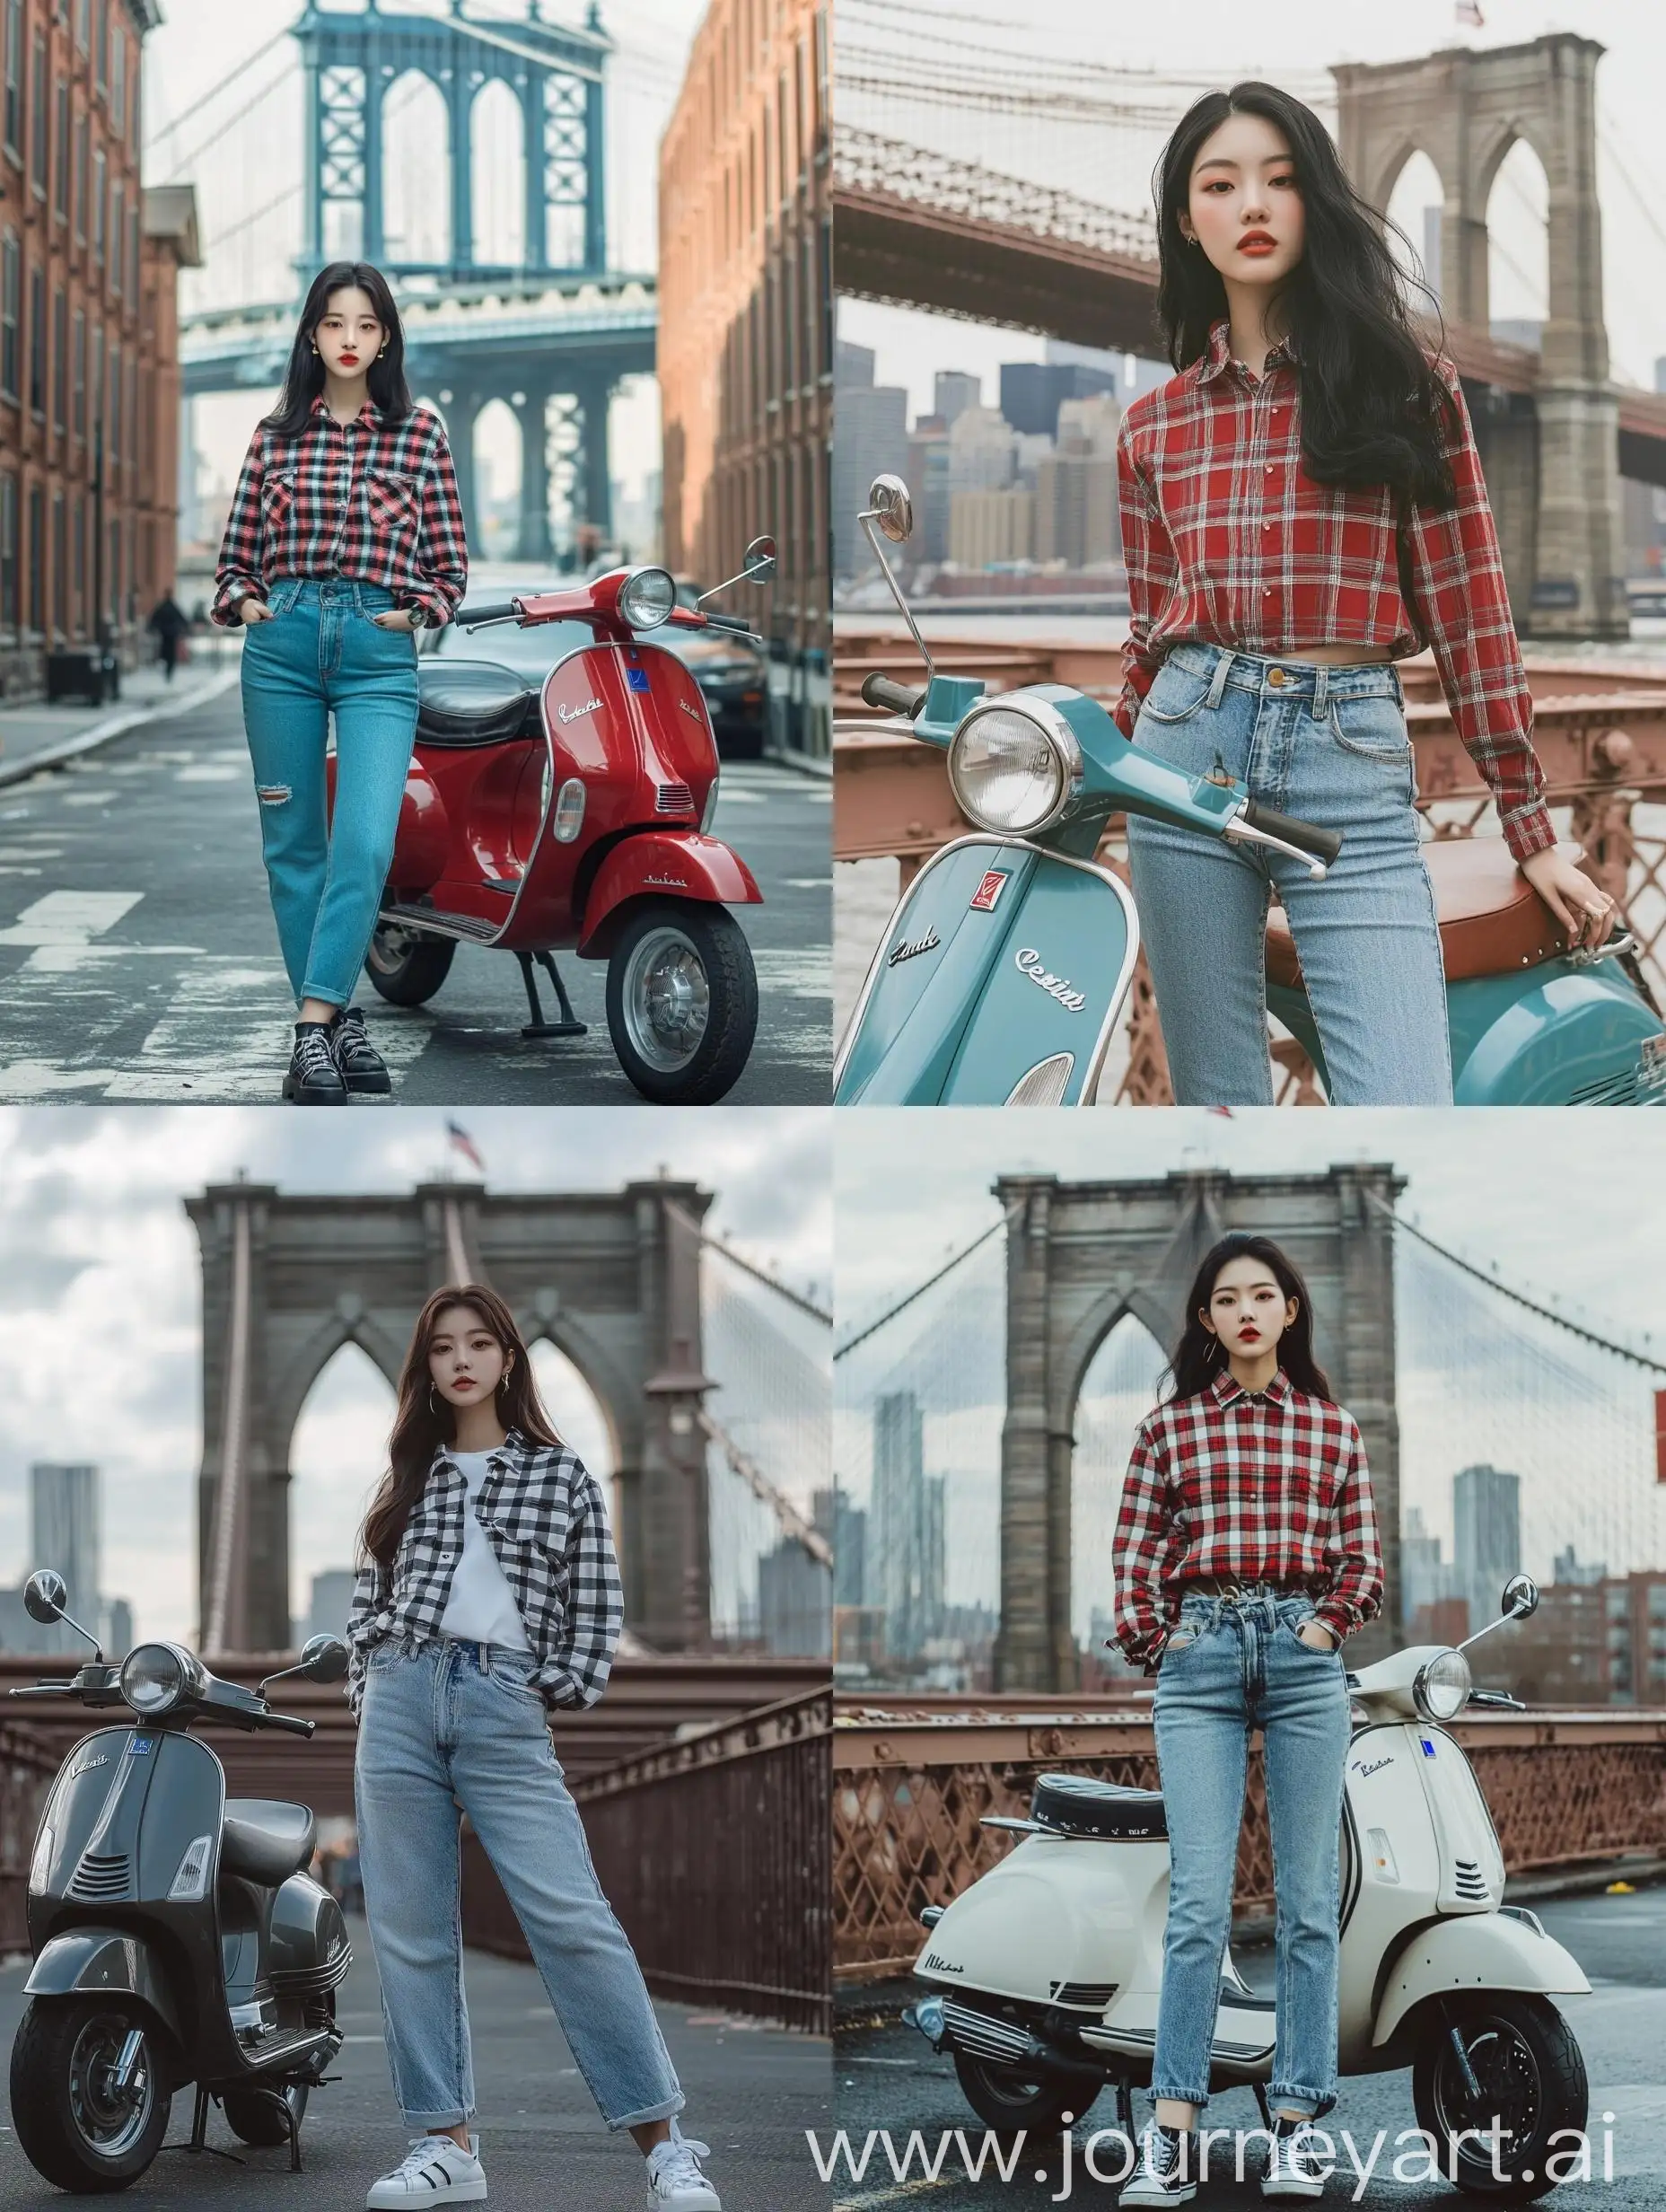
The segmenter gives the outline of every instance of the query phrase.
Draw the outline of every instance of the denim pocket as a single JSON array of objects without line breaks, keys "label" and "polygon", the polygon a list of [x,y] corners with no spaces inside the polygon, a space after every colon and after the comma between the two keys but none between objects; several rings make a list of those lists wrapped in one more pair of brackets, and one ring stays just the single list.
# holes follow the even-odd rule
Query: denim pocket
[{"label": "denim pocket", "polygon": [[495,1683],[531,1698],[541,1707],[543,1701],[540,1691],[531,1686],[529,1678],[538,1664],[537,1661],[494,1647],[488,1664],[488,1677]]},{"label": "denim pocket", "polygon": [[[1341,1649],[1340,1644],[1333,1644],[1322,1648],[1304,1639],[1297,1631],[1308,1621],[1318,1620],[1317,1614],[1310,1611],[1294,1620],[1285,1618],[1280,1624],[1301,1648],[1320,1657],[1334,1658],[1339,1656]],[[1327,1623],[1327,1634],[1331,1633]]]},{"label": "denim pocket", "polygon": [[1211,680],[1190,669],[1165,661],[1140,707],[1140,716],[1160,724],[1179,724],[1191,718],[1204,705],[1211,688]]},{"label": "denim pocket", "polygon": [[365,1672],[378,1672],[396,1663],[402,1655],[398,1646],[390,1641],[383,1641],[372,1646],[365,1661]]},{"label": "denim pocket", "polygon": [[1411,740],[1403,713],[1394,698],[1377,694],[1330,699],[1329,713],[1330,730],[1340,748],[1355,756],[1399,766],[1405,766],[1412,754]]}]

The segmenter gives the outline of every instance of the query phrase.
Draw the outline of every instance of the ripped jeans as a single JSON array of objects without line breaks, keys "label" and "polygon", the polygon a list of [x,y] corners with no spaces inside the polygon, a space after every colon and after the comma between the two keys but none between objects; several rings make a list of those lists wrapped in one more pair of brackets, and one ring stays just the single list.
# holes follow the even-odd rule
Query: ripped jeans
[{"label": "ripped jeans", "polygon": [[[310,996],[337,1006],[348,1005],[373,931],[392,852],[415,734],[418,704],[416,641],[411,631],[377,628],[371,617],[396,604],[389,589],[338,578],[290,578],[276,580],[267,590],[272,618],[246,626],[243,637],[241,696],[259,808],[264,860],[283,958],[297,1004]],[[333,819],[327,804],[326,745],[330,712],[336,718],[337,781]]]},{"label": "ripped jeans", "polygon": [[1152,2097],[1207,2103],[1214,2035],[1245,1793],[1248,1742],[1253,1726],[1263,1730],[1263,1760],[1276,1896],[1276,2049],[1268,2105],[1322,2116],[1337,2102],[1339,1831],[1351,1715],[1343,1654],[1307,1646],[1294,1631],[1315,1610],[1306,1595],[1247,1589],[1235,1597],[1188,1592],[1159,1665],[1153,1714],[1171,1852],[1170,1894],[1152,2085]]}]

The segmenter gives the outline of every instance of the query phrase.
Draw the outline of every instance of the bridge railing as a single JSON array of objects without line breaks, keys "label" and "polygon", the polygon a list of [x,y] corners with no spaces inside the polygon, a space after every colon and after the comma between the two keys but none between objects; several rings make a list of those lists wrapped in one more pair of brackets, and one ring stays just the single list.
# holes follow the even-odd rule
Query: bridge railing
[{"label": "bridge railing", "polygon": [[[1015,1840],[1012,1832],[979,1826],[983,1814],[1027,1815],[1032,1782],[1043,1770],[1076,1772],[1128,1787],[1161,1786],[1150,1711],[1092,1710],[1065,1701],[1029,1697],[911,1698],[881,1709],[848,1698],[837,1698],[833,1743],[833,1932],[835,1982],[854,1984],[909,1971],[925,1938],[917,1913],[927,1904],[947,1904],[1001,1859]],[[1469,1756],[1498,1832],[1508,1874],[1666,1852],[1666,1711],[1597,1714],[1540,1710],[1467,1716],[1448,1728]],[[1259,1742],[1251,1750],[1234,1885],[1234,1916],[1258,1918],[1273,1909],[1272,1863]]]},{"label": "bridge railing", "polygon": [[0,1956],[27,1950],[26,1904],[29,1867],[42,1804],[60,1760],[50,1744],[22,1725],[0,1718]]},{"label": "bridge railing", "polygon": [[[829,1791],[832,1695],[821,1690],[783,1700],[573,1783],[600,1882],[633,1944],[650,1989],[670,1999],[714,2005],[823,2035],[831,2032]],[[463,1823],[463,1923],[465,1941],[519,1960],[530,1955],[522,1933],[476,1835]]]}]

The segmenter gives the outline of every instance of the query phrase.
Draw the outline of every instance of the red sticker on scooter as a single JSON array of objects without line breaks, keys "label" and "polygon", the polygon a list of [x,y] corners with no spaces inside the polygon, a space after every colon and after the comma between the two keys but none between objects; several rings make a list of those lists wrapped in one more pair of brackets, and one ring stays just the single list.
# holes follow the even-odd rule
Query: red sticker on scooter
[{"label": "red sticker on scooter", "polygon": [[970,909],[987,912],[994,910],[998,901],[1011,872],[993,868],[985,873],[970,900]]}]

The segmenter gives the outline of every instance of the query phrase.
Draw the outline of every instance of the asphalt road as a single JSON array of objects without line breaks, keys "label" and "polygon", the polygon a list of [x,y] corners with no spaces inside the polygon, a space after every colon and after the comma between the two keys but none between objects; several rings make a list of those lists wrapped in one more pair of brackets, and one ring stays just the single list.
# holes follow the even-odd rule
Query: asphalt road
[{"label": "asphalt road", "polygon": [[[609,2132],[577,2072],[535,1969],[469,1950],[464,1966],[478,2113],[475,2121],[492,2205],[505,2212],[634,2212],[645,2201],[645,2166],[627,2131]],[[236,2154],[245,2164],[164,2148],[143,2179],[112,2201],[162,2212],[208,2206],[255,2212],[267,2203],[303,2212],[361,2207],[371,2182],[401,2159],[408,2140],[390,2089],[376,1972],[364,1921],[349,1919],[355,1962],[338,1997],[338,2021],[346,2035],[329,2083],[313,2091],[301,2132],[303,2172],[290,2173],[287,2149],[251,2149],[237,2141],[218,2108],[210,2106],[207,2144]],[[728,2212],[828,2212],[829,2194],[809,2158],[804,2129],[828,2128],[832,2076],[829,2043],[703,2008],[661,2003],[655,2009],[688,2102],[680,2121],[686,2134],[711,2146],[705,2166]],[[0,2212],[74,2202],[39,2177],[15,2144],[8,2103],[0,2134]],[[27,1961],[0,1965],[0,2036],[8,2053],[21,2012]],[[189,2140],[193,2099],[189,2089],[175,2096],[166,2143]]]},{"label": "asphalt road", "polygon": [[[1082,2155],[1092,2134],[1117,2127],[1115,2091],[1109,2087],[1073,2129],[1067,2196],[1062,2138],[1028,2145],[1005,2183],[989,2164],[980,2183],[968,2182],[952,2143],[934,2184],[922,2178],[921,2150],[934,2152],[945,2131],[966,2130],[975,2160],[982,2129],[960,2092],[951,2063],[894,2017],[915,1985],[874,1993],[877,2024],[846,2024],[836,2038],[836,2120],[858,2159],[871,2130],[866,2172],[857,2183],[842,2160],[831,2183],[839,2208],[929,2207],[932,2212],[1035,2212],[1057,2202],[1115,2206],[1118,2186],[1090,2177]],[[1534,1899],[1532,1907],[1549,1934],[1574,1952],[1592,1984],[1591,1995],[1559,2000],[1583,2050],[1590,2087],[1591,2182],[1564,2182],[1539,2202],[1565,2212],[1656,2212],[1666,2200],[1666,1885],[1620,1894]],[[1458,2194],[1448,2184],[1393,2178],[1397,2136],[1416,2127],[1408,2070],[1343,2078],[1337,2106],[1322,2124],[1334,2138],[1337,2166],[1319,2201],[1422,2212],[1486,2200]],[[1235,2181],[1231,2142],[1213,2146],[1210,2177],[1191,2201],[1195,2212],[1220,2212],[1261,2201],[1258,2182],[1263,2144],[1247,2145],[1245,2181]],[[1261,2125],[1252,2091],[1234,2088],[1212,2097],[1206,2124],[1236,2131]],[[1273,1993],[1271,1944],[1232,1946],[1238,1967],[1257,1992]],[[1346,2128],[1367,2166],[1374,2137],[1386,2129],[1385,2141],[1363,2190],[1339,2137]],[[1101,2173],[1119,2176],[1128,2158],[1120,2143],[1107,2138],[1094,2154]],[[903,2180],[896,2178],[915,2129],[924,2137]],[[1150,2116],[1146,2093],[1134,2093],[1136,2129]],[[1612,2180],[1601,2178],[1605,2136],[1611,2141]],[[1404,2169],[1409,2176],[1423,2164],[1413,2155]]]},{"label": "asphalt road", "polygon": [[[294,1016],[269,908],[236,689],[182,715],[160,718],[62,768],[0,788],[0,1102],[277,1102]],[[726,1103],[826,1103],[829,1093],[831,989],[830,784],[776,764],[739,762],[725,767],[714,832],[732,843],[752,867],[767,903],[737,911],[758,970],[760,1013],[752,1058]],[[565,955],[560,965],[586,1037],[535,1043],[519,1036],[528,1013],[517,961],[464,944],[440,993],[424,1008],[390,1007],[361,984],[373,1036],[394,1073],[393,1104],[643,1104],[612,1053],[604,1015],[604,967]]]}]

